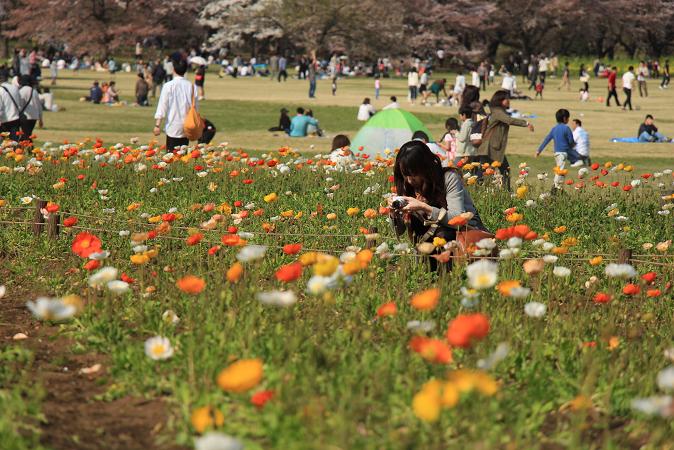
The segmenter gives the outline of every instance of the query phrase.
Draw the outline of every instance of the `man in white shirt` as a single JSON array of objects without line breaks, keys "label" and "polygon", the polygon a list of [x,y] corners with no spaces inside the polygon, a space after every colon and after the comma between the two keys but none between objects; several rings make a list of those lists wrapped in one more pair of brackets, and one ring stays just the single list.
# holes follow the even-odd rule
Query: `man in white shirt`
[{"label": "man in white shirt", "polygon": [[508,91],[510,93],[511,97],[514,96],[517,87],[516,83],[516,79],[512,75],[510,72],[506,72],[503,78],[501,89]]},{"label": "man in white shirt", "polygon": [[395,96],[391,96],[390,98],[391,102],[383,108],[383,110],[394,109],[398,109],[399,107],[399,105],[397,101],[397,97]]},{"label": "man in white shirt", "polygon": [[635,78],[633,66],[629,66],[628,71],[622,77],[622,84],[623,90],[626,96],[622,109],[625,110],[629,105],[629,110],[632,110],[631,98],[632,94],[632,89]]},{"label": "man in white shirt", "polygon": [[185,60],[173,61],[173,79],[164,85],[162,88],[155,115],[155,126],[153,130],[153,134],[158,137],[161,132],[161,122],[165,118],[166,147],[167,151],[172,151],[177,147],[185,145],[189,145],[189,139],[184,135],[183,126],[185,118],[194,100],[196,105],[196,89],[194,85],[183,77],[187,69],[187,64]]},{"label": "man in white shirt", "polygon": [[454,93],[459,97],[461,96],[466,86],[466,80],[462,70],[459,70],[455,80]]},{"label": "man in white shirt", "polygon": [[590,144],[589,135],[586,130],[582,128],[582,124],[581,120],[577,119],[573,119],[571,123],[571,127],[573,132],[573,137],[575,144],[575,151],[579,154],[582,161],[585,165],[591,165],[590,154]]},{"label": "man in white shirt", "polygon": [[23,134],[21,139],[32,141],[31,136],[37,122],[40,128],[43,128],[42,113],[42,104],[40,100],[38,91],[33,87],[33,78],[27,74],[20,77],[20,83],[21,87],[19,91],[22,103],[23,113],[23,117],[20,117],[20,127]]},{"label": "man in white shirt", "polygon": [[365,121],[369,120],[371,116],[372,116],[377,112],[373,106],[370,102],[370,98],[365,98],[359,108],[357,116],[357,120],[361,121]]},{"label": "man in white shirt", "polygon": [[20,122],[19,118],[21,109],[24,106],[17,86],[8,82],[6,78],[0,79],[1,84],[0,87],[0,133],[9,132],[9,138],[14,141],[19,141]]}]

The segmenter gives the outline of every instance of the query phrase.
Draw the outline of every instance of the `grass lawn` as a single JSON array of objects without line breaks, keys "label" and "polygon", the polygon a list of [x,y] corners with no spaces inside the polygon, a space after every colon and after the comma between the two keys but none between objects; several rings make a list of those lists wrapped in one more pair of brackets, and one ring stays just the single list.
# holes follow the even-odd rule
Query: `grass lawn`
[{"label": "grass lawn", "polygon": [[[218,131],[215,141],[246,149],[271,150],[287,145],[302,151],[327,151],[334,134],[344,133],[353,138],[362,124],[356,120],[357,107],[365,96],[374,98],[373,80],[365,78],[339,80],[337,96],[331,96],[329,80],[318,80],[317,99],[307,99],[308,82],[291,78],[283,84],[264,78],[220,78],[209,72],[206,83],[206,100],[201,105],[201,113],[214,123]],[[591,137],[592,155],[597,160],[628,160],[649,170],[670,165],[674,157],[674,145],[659,144],[643,145],[609,143],[609,138],[619,136],[633,136],[646,113],[653,114],[661,131],[674,136],[674,118],[671,114],[671,92],[659,90],[655,80],[650,81],[650,97],[632,99],[636,110],[626,113],[616,107],[606,108],[604,102],[606,80],[592,80],[590,84],[592,100],[582,104],[577,97],[578,80],[574,80],[570,92],[557,90],[558,80],[550,78],[542,101],[512,101],[514,107],[525,113],[536,114],[534,134],[519,128],[511,129],[508,154],[525,156],[528,162],[547,131],[555,124],[554,111],[563,107],[570,110],[573,118],[581,118]],[[139,137],[142,143],[151,140],[154,107],[110,106],[96,105],[80,102],[79,98],[86,95],[93,80],[116,80],[123,101],[133,103],[134,75],[63,71],[53,91],[56,103],[66,108],[64,112],[45,114],[46,129],[38,130],[40,140],[57,142],[99,137],[108,143],[129,141],[130,137]],[[406,79],[384,79],[380,99],[372,101],[379,110],[388,102],[389,96],[396,95],[403,107],[415,113],[431,130],[435,139],[442,135],[445,118],[458,113],[453,107],[411,105],[407,103]],[[292,111],[298,106],[311,107],[327,135],[323,138],[292,139],[284,135],[267,132],[268,128],[277,124],[280,107],[285,107]],[[552,148],[550,144],[542,161],[533,163],[536,168],[552,164]],[[486,94],[488,98],[500,84],[500,77],[497,84],[490,86]],[[447,78],[452,81],[455,75],[449,74]]]}]

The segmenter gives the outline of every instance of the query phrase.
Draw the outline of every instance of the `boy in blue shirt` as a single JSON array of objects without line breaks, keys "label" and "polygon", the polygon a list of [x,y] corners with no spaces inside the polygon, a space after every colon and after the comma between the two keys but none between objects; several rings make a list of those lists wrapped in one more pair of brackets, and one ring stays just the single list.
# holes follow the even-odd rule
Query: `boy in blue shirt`
[{"label": "boy in blue shirt", "polygon": [[567,125],[569,121],[570,115],[569,111],[565,109],[559,109],[556,113],[557,124],[551,130],[539,147],[536,153],[536,157],[539,157],[542,152],[550,141],[554,139],[554,146],[555,160],[558,170],[555,171],[554,184],[555,188],[561,189],[564,181],[564,176],[560,173],[565,169],[567,160],[572,164],[580,159],[578,154],[575,149],[575,143],[571,129]]}]

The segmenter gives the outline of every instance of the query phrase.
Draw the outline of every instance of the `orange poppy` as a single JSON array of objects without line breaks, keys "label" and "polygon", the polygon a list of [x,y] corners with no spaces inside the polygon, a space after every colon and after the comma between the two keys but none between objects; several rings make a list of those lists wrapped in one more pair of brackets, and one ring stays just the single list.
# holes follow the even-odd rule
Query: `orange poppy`
[{"label": "orange poppy", "polygon": [[202,279],[196,276],[192,275],[187,275],[177,280],[176,285],[182,292],[190,294],[198,294],[205,288],[206,282]]},{"label": "orange poppy", "polygon": [[79,256],[84,258],[88,258],[91,254],[96,253],[101,251],[101,240],[96,236],[92,234],[86,232],[82,232],[75,236],[71,248],[73,252]]},{"label": "orange poppy", "polygon": [[244,269],[242,263],[236,262],[227,270],[226,275],[226,279],[231,283],[237,283],[243,275]]},{"label": "orange poppy", "polygon": [[448,345],[443,341],[439,339],[430,338],[422,336],[415,336],[410,341],[409,346],[411,350],[419,354],[425,359],[431,362],[441,364],[447,364],[452,362],[452,352]]},{"label": "orange poppy", "polygon": [[229,246],[236,246],[240,244],[242,240],[239,235],[235,234],[229,234],[222,236],[221,241],[224,245]]},{"label": "orange poppy", "polygon": [[440,295],[440,289],[435,288],[423,291],[414,295],[411,300],[411,305],[414,309],[425,311],[434,309],[437,305]]},{"label": "orange poppy", "polygon": [[490,327],[489,321],[487,317],[479,312],[472,314],[462,314],[457,316],[448,326],[447,337],[448,341],[452,346],[465,348],[470,346],[476,340],[482,339],[488,334]]},{"label": "orange poppy", "polygon": [[397,305],[393,302],[389,302],[380,306],[377,310],[377,317],[379,317],[392,316],[397,314]]}]

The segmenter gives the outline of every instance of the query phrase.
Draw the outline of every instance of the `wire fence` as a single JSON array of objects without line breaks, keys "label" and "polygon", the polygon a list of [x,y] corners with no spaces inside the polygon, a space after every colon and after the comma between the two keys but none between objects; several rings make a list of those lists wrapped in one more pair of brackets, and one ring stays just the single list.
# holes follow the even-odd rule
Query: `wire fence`
[{"label": "wire fence", "polygon": [[[662,262],[657,259],[670,258],[674,261],[674,254],[632,254],[627,258],[627,262],[645,264],[661,267],[674,268],[674,262]],[[564,257],[564,262],[588,262],[592,258],[599,256],[606,262],[613,262],[625,260],[616,254],[600,253],[567,252],[560,255]],[[344,234],[316,234],[268,232],[251,232],[250,234],[273,237],[309,237],[332,238],[366,238],[365,234],[352,235]],[[100,233],[110,233],[118,235],[123,231],[131,231],[126,229],[104,228],[78,224],[67,227],[76,230]],[[48,225],[44,222],[12,220],[0,220],[0,224],[4,225],[43,226]],[[341,254],[345,252],[345,248],[312,248],[303,246],[302,251],[327,253],[332,254]],[[187,242],[185,237],[172,236],[165,233],[159,233],[151,239],[160,241]],[[395,252],[387,251],[381,253],[387,257],[418,257],[425,256],[414,251],[404,252]],[[524,255],[528,258],[538,258],[551,253],[536,249],[527,249]],[[214,246],[224,244],[220,241],[215,241],[205,238],[198,242]],[[138,222],[122,222],[126,225],[148,226],[155,227],[154,224]],[[101,217],[79,214],[67,213],[68,215],[101,220]],[[285,246],[269,244],[261,244],[268,248],[284,250]],[[478,257],[482,259],[501,260],[500,256],[487,255]],[[187,227],[171,226],[171,230],[178,229],[193,230],[198,227]],[[223,233],[219,230],[204,230],[200,229],[199,232],[218,232]],[[27,210],[36,208],[19,208]]]}]

